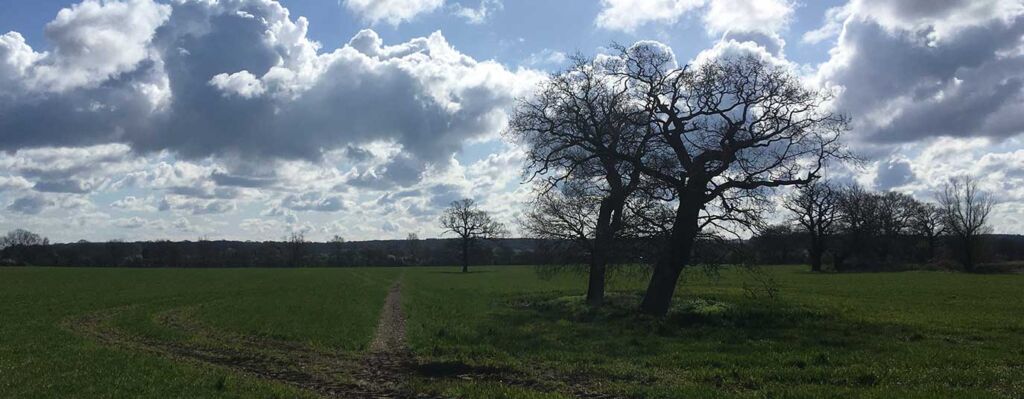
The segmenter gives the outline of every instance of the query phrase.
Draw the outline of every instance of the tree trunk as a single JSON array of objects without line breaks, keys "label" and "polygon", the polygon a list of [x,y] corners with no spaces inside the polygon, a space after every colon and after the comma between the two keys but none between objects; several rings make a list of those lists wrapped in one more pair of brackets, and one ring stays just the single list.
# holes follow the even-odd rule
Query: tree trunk
[{"label": "tree trunk", "polygon": [[655,316],[664,316],[668,311],[671,305],[671,301],[680,275],[683,267],[678,267],[668,259],[665,258],[658,261],[641,304],[641,312],[647,314]]},{"label": "tree trunk", "polygon": [[462,258],[462,273],[468,273],[469,257],[469,240],[464,238],[461,246]]},{"label": "tree trunk", "polygon": [[963,239],[964,263],[965,271],[971,273],[975,273],[974,256],[974,247],[972,237],[966,235]]},{"label": "tree trunk", "polygon": [[936,237],[934,236],[927,236],[927,257],[928,257],[927,261],[930,262],[935,259]]},{"label": "tree trunk", "polygon": [[663,248],[656,264],[649,284],[640,307],[642,313],[657,316],[663,316],[668,313],[681,272],[689,263],[692,253],[692,249],[698,232],[697,223],[701,206],[698,202],[686,201],[680,201],[670,237]]},{"label": "tree trunk", "polygon": [[607,197],[601,203],[596,228],[595,240],[591,253],[591,257],[588,286],[586,300],[587,306],[597,307],[602,306],[604,299],[609,248],[614,244],[614,230],[611,225],[612,214],[615,209],[616,200]]},{"label": "tree trunk", "polygon": [[809,253],[811,268],[811,272],[820,272],[822,267],[823,246],[820,238],[812,236],[810,249]]}]

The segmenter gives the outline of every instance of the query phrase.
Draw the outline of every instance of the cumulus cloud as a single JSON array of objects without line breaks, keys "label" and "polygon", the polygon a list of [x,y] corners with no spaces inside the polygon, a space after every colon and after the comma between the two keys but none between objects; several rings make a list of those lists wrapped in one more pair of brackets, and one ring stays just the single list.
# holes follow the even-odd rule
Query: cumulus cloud
[{"label": "cumulus cloud", "polygon": [[1024,202],[1024,150],[1019,149],[1023,143],[1018,139],[1009,139],[1001,145],[985,138],[937,138],[910,144],[901,145],[900,155],[885,158],[875,162],[875,167],[863,171],[855,180],[879,190],[895,189],[913,195],[920,200],[935,202],[943,184],[953,177],[967,175],[977,179],[980,188],[994,195],[997,202],[990,220],[996,232],[1007,233],[1020,233],[1020,224],[1014,222],[1022,218],[1020,204]]},{"label": "cumulus cloud", "polygon": [[127,196],[123,198],[115,201],[110,204],[111,207],[128,211],[141,212],[150,212],[158,210],[152,203],[152,198],[140,198],[133,196]]},{"label": "cumulus cloud", "polygon": [[280,207],[298,211],[336,212],[345,208],[344,200],[339,196],[335,195],[324,196],[320,193],[314,192],[309,192],[299,195],[290,195],[284,198],[281,202]]},{"label": "cumulus cloud", "polygon": [[689,11],[700,8],[705,4],[705,0],[601,0],[602,9],[595,21],[596,25],[605,29],[632,32],[644,25],[652,23],[669,24],[674,24]]},{"label": "cumulus cloud", "polygon": [[892,159],[885,162],[878,162],[874,183],[877,190],[887,190],[907,184],[915,181],[916,177],[913,171],[911,163],[904,159]]},{"label": "cumulus cloud", "polygon": [[1018,2],[991,1],[897,2],[878,4],[864,0],[852,2],[847,8],[837,42],[829,60],[819,68],[818,78],[821,85],[835,89],[838,94],[834,105],[840,110],[854,115],[856,135],[861,141],[878,144],[911,142],[931,137],[983,137],[1007,138],[1024,132],[1024,116],[1015,110],[1024,108],[1024,52],[1019,51],[1024,29],[1024,11]]},{"label": "cumulus cloud", "polygon": [[702,11],[704,25],[708,33],[716,35],[727,33],[760,33],[779,41],[778,32],[786,28],[792,17],[795,4],[790,0],[602,0],[602,9],[595,21],[596,25],[605,29],[632,32],[642,26],[649,24],[673,25],[690,12]]},{"label": "cumulus cloud", "polygon": [[345,0],[345,6],[351,11],[355,13],[370,23],[375,24],[383,21],[391,25],[396,26],[400,24],[411,20],[419,15],[431,12],[443,6],[445,0]]},{"label": "cumulus cloud", "polygon": [[0,176],[0,192],[9,191],[14,191],[27,189],[33,186],[33,184],[22,176]]},{"label": "cumulus cloud", "polygon": [[[62,12],[59,25],[67,29],[57,47],[69,49],[38,55],[16,34],[7,34],[0,42],[2,67],[32,77],[54,64],[70,69],[61,75],[78,76],[73,84],[44,85],[42,95],[23,87],[0,96],[0,113],[13,116],[0,120],[0,149],[13,150],[29,147],[90,145],[117,142],[138,153],[168,150],[185,159],[201,159],[212,156],[245,160],[294,159],[320,160],[326,151],[378,142],[391,142],[406,151],[400,165],[395,163],[392,172],[405,167],[421,170],[429,164],[442,164],[469,139],[498,136],[514,98],[543,76],[530,70],[510,70],[493,61],[477,61],[453,48],[439,32],[390,46],[371,30],[360,31],[347,45],[327,52],[306,36],[308,21],[293,17],[277,1],[257,0],[215,3],[197,0],[185,0],[167,5],[138,0],[130,2],[89,2]],[[103,67],[74,58],[98,51],[101,55],[115,50],[93,50],[92,46],[117,46],[127,54]],[[112,32],[133,38],[96,44],[87,40],[70,40],[75,32]],[[372,2],[371,9],[385,9],[402,2]],[[80,46],[73,53],[71,43]]]},{"label": "cumulus cloud", "polygon": [[149,56],[150,49],[149,45],[157,28],[167,20],[171,12],[171,6],[158,4],[151,0],[132,0],[120,2],[87,0],[61,10],[53,21],[46,25],[46,36],[54,46],[51,52],[35,53],[16,32],[8,33],[0,41],[0,56],[5,56],[8,72],[14,72],[26,91],[54,91],[59,92],[81,87],[96,86],[112,76],[130,71]]},{"label": "cumulus cloud", "polygon": [[223,73],[214,76],[209,83],[220,90],[226,95],[237,95],[247,99],[261,95],[265,92],[265,88],[260,80],[254,75],[247,71],[242,71],[231,74]]},{"label": "cumulus cloud", "polygon": [[721,33],[733,31],[738,32],[758,32],[766,34],[774,34],[786,28],[792,17],[794,5],[790,0],[712,0],[708,6],[704,18],[705,25],[709,32],[716,33]]},{"label": "cumulus cloud", "polygon": [[53,205],[53,202],[40,195],[28,195],[17,198],[5,208],[12,212],[28,215],[33,215],[41,213],[46,208]]},{"label": "cumulus cloud", "polygon": [[147,224],[146,220],[139,217],[132,217],[130,218],[123,218],[114,220],[113,223],[116,227],[128,229],[137,229],[143,227]]}]

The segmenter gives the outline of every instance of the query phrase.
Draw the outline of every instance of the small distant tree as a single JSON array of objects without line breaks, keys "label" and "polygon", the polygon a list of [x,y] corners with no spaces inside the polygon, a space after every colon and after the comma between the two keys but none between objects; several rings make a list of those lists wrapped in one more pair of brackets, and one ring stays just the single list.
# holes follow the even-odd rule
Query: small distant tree
[{"label": "small distant tree", "polygon": [[445,231],[455,234],[459,239],[459,244],[461,252],[462,272],[468,272],[469,258],[470,249],[478,240],[500,238],[508,232],[503,224],[493,219],[489,213],[480,209],[472,199],[454,200],[441,216],[440,221]]},{"label": "small distant tree", "polygon": [[833,253],[834,267],[837,271],[845,271],[851,268],[864,266],[876,260],[877,242],[882,230],[880,220],[878,195],[870,192],[858,185],[853,185],[842,188],[839,197],[839,206],[841,215],[840,224],[841,233],[835,249]]},{"label": "small distant tree", "polygon": [[334,235],[330,241],[332,250],[332,256],[334,264],[339,266],[344,265],[344,248],[345,240],[342,236],[338,235]]},{"label": "small distant tree", "polygon": [[22,229],[16,229],[9,232],[4,236],[0,238],[0,249],[16,246],[50,245],[48,238],[40,236],[41,235]]},{"label": "small distant tree", "polygon": [[976,182],[973,178],[964,176],[951,179],[944,186],[938,197],[943,214],[943,223],[946,229],[957,242],[957,247],[965,270],[969,272],[975,272],[981,235],[989,232],[989,228],[986,224],[988,216],[995,202],[991,195],[979,189]]},{"label": "small distant tree", "polygon": [[822,268],[822,257],[826,249],[826,240],[833,232],[834,227],[840,216],[839,209],[839,190],[827,181],[817,181],[801,187],[796,193],[786,199],[783,206],[796,215],[796,222],[800,224],[808,235],[808,254],[812,271],[819,272]]},{"label": "small distant tree", "polygon": [[420,255],[421,249],[421,243],[418,234],[414,233],[408,233],[406,240],[406,244],[408,255],[408,263],[417,265],[421,263]]},{"label": "small distant tree", "polygon": [[926,260],[930,261],[934,259],[936,255],[935,251],[938,239],[945,231],[945,227],[943,224],[943,209],[935,204],[919,202],[916,207],[913,218],[911,222],[913,232],[924,239],[926,244]]},{"label": "small distant tree", "polygon": [[294,267],[301,265],[305,258],[306,240],[303,232],[299,231],[292,231],[286,240],[288,250],[290,265]]}]

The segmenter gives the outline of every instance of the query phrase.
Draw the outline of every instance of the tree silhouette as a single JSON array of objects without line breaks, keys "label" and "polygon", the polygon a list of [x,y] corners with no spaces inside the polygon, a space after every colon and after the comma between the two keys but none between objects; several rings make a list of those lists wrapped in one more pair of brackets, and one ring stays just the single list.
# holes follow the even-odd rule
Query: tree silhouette
[{"label": "tree silhouette", "polygon": [[995,202],[991,195],[979,189],[976,181],[972,178],[964,176],[951,179],[945,183],[938,197],[943,213],[943,222],[947,230],[958,242],[958,247],[965,270],[969,272],[976,272],[977,253],[980,242],[980,235],[988,232],[987,218]]},{"label": "tree silhouette", "polygon": [[827,94],[808,89],[786,69],[754,56],[726,56],[689,67],[678,67],[671,52],[655,44],[639,44],[628,48],[619,46],[619,57],[609,57],[607,68],[613,70],[633,91],[636,102],[644,104],[648,117],[639,137],[632,139],[642,151],[620,155],[647,176],[657,181],[675,206],[675,218],[669,237],[658,254],[651,279],[641,305],[641,312],[663,316],[668,310],[682,270],[690,264],[695,243],[702,234],[731,231],[759,226],[771,189],[784,186],[805,185],[818,179],[822,168],[830,161],[847,158],[838,138],[849,128],[846,118],[824,110]]},{"label": "tree silhouette", "polygon": [[461,252],[462,272],[468,272],[470,250],[477,240],[499,238],[505,236],[507,232],[503,224],[493,219],[487,212],[480,210],[472,199],[467,198],[461,200],[453,201],[441,216],[440,221],[446,232],[454,233],[459,239],[459,244]]},{"label": "tree silhouette", "polygon": [[802,187],[793,195],[786,198],[783,206],[796,215],[796,220],[809,236],[808,254],[812,271],[819,272],[822,268],[822,257],[827,246],[827,239],[834,232],[834,228],[840,216],[839,207],[839,190],[827,181],[817,181]]},{"label": "tree silhouette", "polygon": [[48,239],[30,231],[22,229],[16,229],[9,232],[4,236],[0,238],[0,249],[17,246],[49,245],[49,240]]},{"label": "tree silhouette", "polygon": [[911,222],[913,232],[926,240],[926,245],[927,251],[925,257],[926,262],[935,259],[937,242],[940,236],[945,233],[945,227],[943,224],[943,208],[931,203],[918,202],[915,208],[913,218]]},{"label": "tree silhouette", "polygon": [[[586,192],[586,196],[575,195],[561,196],[561,200],[573,200],[572,205],[586,205],[593,216],[587,223],[587,234],[567,230],[551,235],[556,237],[568,232],[576,239],[585,236],[594,242],[586,248],[590,258],[587,303],[592,306],[601,306],[604,296],[607,264],[616,246],[616,235],[623,228],[624,206],[641,181],[639,171],[617,154],[634,154],[637,149],[629,139],[640,127],[637,118],[643,115],[642,108],[632,102],[628,87],[616,84],[616,79],[603,68],[604,64],[576,55],[571,68],[550,77],[534,95],[520,100],[510,121],[508,135],[527,146],[527,164],[525,169],[531,180],[536,179],[540,184],[539,201],[550,202],[559,198],[558,194],[547,196],[550,190],[570,190],[578,194]],[[558,216],[572,216],[552,214],[552,219],[533,218],[533,225],[545,233],[557,233],[535,222],[558,222]],[[579,227],[583,219],[572,221]],[[559,212],[555,208],[547,207],[548,211]],[[583,200],[594,203],[583,204]]]}]

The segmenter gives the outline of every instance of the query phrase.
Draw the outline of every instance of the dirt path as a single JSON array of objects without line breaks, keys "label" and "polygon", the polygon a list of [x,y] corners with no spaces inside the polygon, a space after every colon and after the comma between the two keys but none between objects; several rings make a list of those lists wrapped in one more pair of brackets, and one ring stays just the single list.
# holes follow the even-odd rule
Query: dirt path
[{"label": "dirt path", "polygon": [[616,396],[595,393],[590,389],[594,382],[580,376],[553,375],[530,378],[507,370],[485,369],[459,364],[418,363],[407,345],[405,331],[406,320],[402,308],[401,280],[390,287],[379,317],[377,329],[367,351],[361,355],[313,348],[299,343],[238,334],[215,329],[196,321],[189,307],[171,309],[154,314],[152,318],[155,323],[188,335],[188,340],[166,341],[132,334],[114,327],[114,320],[121,313],[132,311],[132,306],[108,309],[65,320],[63,325],[66,329],[112,347],[148,352],[180,361],[196,362],[223,367],[258,378],[275,381],[314,392],[329,398],[431,399],[437,396],[412,393],[408,385],[411,378],[420,377],[435,381],[449,379],[487,381],[545,392],[555,391],[552,382],[561,381],[575,398],[616,398]]},{"label": "dirt path", "polygon": [[361,357],[345,353],[319,350],[292,342],[229,333],[211,328],[195,321],[189,308],[178,308],[154,314],[154,323],[188,334],[192,339],[177,341],[166,341],[130,334],[113,326],[114,319],[121,313],[130,311],[132,307],[113,308],[66,320],[63,325],[66,329],[110,346],[148,352],[178,360],[204,363],[228,368],[246,374],[316,392],[324,397],[341,398],[424,398],[407,392],[406,383],[414,368],[414,360],[405,343],[405,320],[402,312],[400,283],[396,282],[390,289],[381,312],[377,330],[368,351]]},{"label": "dirt path", "polygon": [[380,315],[376,332],[368,351],[363,360],[363,367],[356,373],[360,380],[373,382],[380,398],[411,398],[416,396],[407,390],[405,386],[415,367],[415,361],[405,341],[405,319],[401,304],[401,284],[400,279],[390,288]]}]

